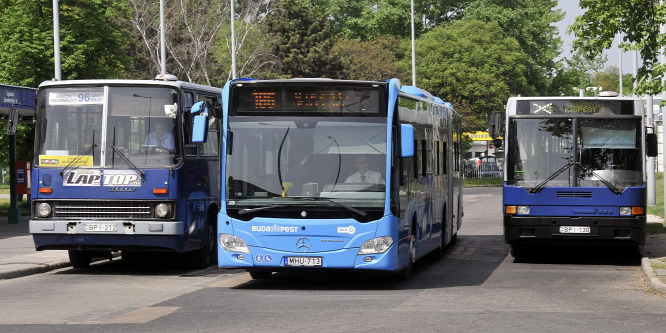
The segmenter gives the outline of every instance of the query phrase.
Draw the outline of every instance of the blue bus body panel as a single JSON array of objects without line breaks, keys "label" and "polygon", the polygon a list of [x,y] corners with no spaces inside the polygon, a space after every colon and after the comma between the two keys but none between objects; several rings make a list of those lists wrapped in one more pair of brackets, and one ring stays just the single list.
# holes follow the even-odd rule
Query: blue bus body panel
[{"label": "blue bus body panel", "polygon": [[[210,205],[216,203],[217,199],[206,194],[209,190],[205,188],[197,189],[198,184],[185,184],[185,177],[176,177],[181,170],[173,172],[169,169],[143,169],[144,174],[139,185],[105,184],[105,173],[116,180],[118,173],[130,177],[139,176],[133,169],[95,169],[79,168],[74,176],[69,179],[60,175],[61,168],[33,168],[31,200],[49,202],[84,202],[92,204],[105,200],[135,202],[161,201],[174,203],[174,217],[170,219],[132,218],[51,218],[41,219],[34,217],[30,222],[30,231],[33,235],[36,248],[65,248],[69,245],[121,247],[128,246],[169,249],[177,251],[191,251],[199,248],[207,210]],[[86,222],[103,223],[112,223],[117,225],[117,232],[109,233],[85,233],[81,224]],[[39,187],[52,187],[52,193],[39,193]],[[153,188],[167,188],[167,194],[155,194]],[[77,222],[77,226],[74,230],[67,228],[70,222]],[[102,178],[91,177],[99,174]],[[132,223],[131,228],[125,223]],[[92,172],[86,176],[86,171]]]},{"label": "blue bus body panel", "polygon": [[[398,267],[398,240],[394,239],[393,244],[387,252],[380,254],[358,255],[359,248],[365,241],[383,235],[397,235],[397,217],[389,216],[375,222],[360,223],[352,219],[326,219],[326,220],[258,218],[248,221],[235,220],[222,213],[218,215],[219,222],[218,227],[219,233],[232,234],[245,240],[252,253],[246,254],[226,251],[221,249],[218,253],[218,263],[220,267],[259,268],[300,268],[285,266],[285,257],[322,257],[322,266],[313,268],[360,269],[386,270],[395,271]],[[304,238],[309,247],[298,247]],[[366,262],[366,257],[370,257],[372,261]]]},{"label": "blue bus body panel", "polygon": [[619,216],[619,207],[624,206],[646,206],[646,189],[645,184],[640,187],[627,187],[618,196],[607,188],[603,187],[546,187],[536,193],[531,193],[526,189],[522,187],[504,185],[503,194],[504,205],[523,205],[530,206],[530,214],[521,216]]},{"label": "blue bus body panel", "polygon": [[[154,200],[175,199],[178,191],[176,178],[170,174],[170,169],[144,169],[145,176],[141,180],[141,186],[135,186],[120,184],[113,186],[104,186],[106,169],[77,169],[77,172],[91,171],[95,172],[100,171],[102,178],[96,181],[101,185],[91,185],[92,178],[83,174],[74,174],[69,180],[60,175],[61,168],[34,168],[33,173],[31,193],[32,199],[79,199],[120,200],[125,199],[129,200],[144,199]],[[39,194],[39,187],[46,187],[41,184],[47,178],[53,191],[49,194]],[[122,171],[124,175],[140,177],[135,171],[130,169],[108,169],[114,172]],[[153,194],[153,188],[167,188],[167,194]],[[114,192],[109,190],[115,186]]]}]

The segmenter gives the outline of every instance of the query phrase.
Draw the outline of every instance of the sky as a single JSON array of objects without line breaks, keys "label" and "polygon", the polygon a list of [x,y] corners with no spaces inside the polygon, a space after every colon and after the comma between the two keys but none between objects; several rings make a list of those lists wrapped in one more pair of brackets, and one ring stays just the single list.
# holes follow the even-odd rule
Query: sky
[{"label": "sky", "polygon": [[[556,8],[562,9],[566,16],[563,20],[554,24],[558,29],[563,42],[563,48],[562,57],[567,57],[570,55],[571,45],[574,39],[574,36],[566,33],[567,27],[575,22],[575,17],[581,15],[584,11],[578,6],[579,2],[578,0],[560,0]],[[619,52],[617,48],[617,37],[611,49],[605,51],[604,53],[607,57],[606,67],[613,66],[619,67]],[[623,53],[622,58],[622,70],[624,74],[633,72],[633,53]],[[639,60],[639,67],[640,65],[640,58]]]}]

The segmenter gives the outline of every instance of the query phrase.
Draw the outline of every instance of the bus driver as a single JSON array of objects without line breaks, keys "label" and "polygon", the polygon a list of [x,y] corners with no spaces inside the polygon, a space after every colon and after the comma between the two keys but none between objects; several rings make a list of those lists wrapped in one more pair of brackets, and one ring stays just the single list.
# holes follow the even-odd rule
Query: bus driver
[{"label": "bus driver", "polygon": [[153,127],[153,132],[149,133],[146,137],[144,145],[147,147],[155,147],[155,152],[160,153],[168,154],[173,154],[175,151],[174,137],[171,133],[165,130],[165,124],[158,122]]},{"label": "bus driver", "polygon": [[355,164],[357,168],[357,172],[349,176],[345,181],[345,183],[363,183],[380,184],[384,184],[385,182],[382,176],[379,172],[373,170],[369,170],[368,165],[368,159],[364,156],[359,156],[356,160]]}]

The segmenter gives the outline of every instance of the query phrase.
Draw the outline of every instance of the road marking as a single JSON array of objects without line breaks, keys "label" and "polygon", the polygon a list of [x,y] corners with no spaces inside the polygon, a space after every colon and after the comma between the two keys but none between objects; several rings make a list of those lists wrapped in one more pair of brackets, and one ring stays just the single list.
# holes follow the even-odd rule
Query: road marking
[{"label": "road marking", "polygon": [[110,319],[101,323],[104,324],[144,324],[159,318],[170,314],[181,308],[179,307],[144,307],[116,317]]},{"label": "road marking", "polygon": [[235,274],[209,286],[211,288],[232,288],[248,282],[252,281],[252,279],[248,273],[242,273],[240,274]]}]

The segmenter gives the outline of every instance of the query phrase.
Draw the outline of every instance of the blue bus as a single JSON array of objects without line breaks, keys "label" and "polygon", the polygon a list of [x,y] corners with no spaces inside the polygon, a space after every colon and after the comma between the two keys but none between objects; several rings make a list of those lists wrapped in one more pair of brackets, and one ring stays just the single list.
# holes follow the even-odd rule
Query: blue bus
[{"label": "blue bus", "polygon": [[[461,119],[449,104],[418,88],[401,85],[398,79],[380,82],[315,79],[292,79],[288,80],[237,80],[226,83],[223,93],[221,205],[218,217],[218,265],[224,268],[245,268],[254,279],[268,278],[276,271],[307,269],[348,269],[390,271],[407,278],[415,261],[429,253],[441,258],[445,246],[455,240],[462,221],[462,196],[460,170]],[[206,122],[194,129],[204,130]]]},{"label": "blue bus", "polygon": [[517,97],[508,99],[505,120],[505,175],[503,191],[504,235],[514,257],[520,257],[530,252],[525,249],[533,244],[556,243],[604,243],[627,244],[632,247],[645,243],[646,211],[645,156],[648,147],[652,156],[657,152],[655,135],[646,135],[643,101],[638,98],[614,97]]},{"label": "blue bus", "polygon": [[32,177],[32,214],[29,227],[37,250],[67,250],[73,267],[87,267],[95,257],[111,258],[112,252],[120,251],[124,259],[145,251],[190,252],[193,266],[204,267],[216,260],[216,215],[219,210],[219,134],[210,135],[206,142],[194,143],[190,135],[197,112],[191,112],[191,106],[202,100],[211,104],[208,131],[218,133],[221,89],[179,81],[168,74],[163,80],[97,80],[47,81],[39,86],[36,116],[35,155]]}]

